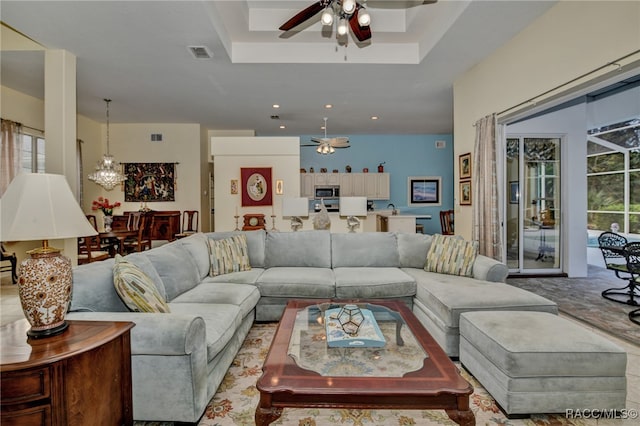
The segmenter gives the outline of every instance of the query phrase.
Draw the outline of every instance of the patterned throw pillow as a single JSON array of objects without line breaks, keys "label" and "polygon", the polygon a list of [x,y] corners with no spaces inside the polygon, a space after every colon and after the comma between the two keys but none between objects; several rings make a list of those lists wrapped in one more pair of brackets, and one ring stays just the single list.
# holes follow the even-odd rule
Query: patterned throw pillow
[{"label": "patterned throw pillow", "polygon": [[453,275],[472,276],[473,264],[477,255],[477,244],[456,237],[446,236],[439,234],[435,234],[427,254],[425,270],[429,272],[435,272]]},{"label": "patterned throw pillow", "polygon": [[235,272],[251,270],[251,266],[249,260],[246,236],[243,234],[239,234],[223,239],[217,240],[209,239],[210,271],[210,276],[215,276]]},{"label": "patterned throw pillow", "polygon": [[116,291],[126,306],[133,312],[144,312],[169,313],[170,309],[166,302],[162,297],[151,279],[135,265],[119,255],[116,255],[113,268],[114,284]]}]

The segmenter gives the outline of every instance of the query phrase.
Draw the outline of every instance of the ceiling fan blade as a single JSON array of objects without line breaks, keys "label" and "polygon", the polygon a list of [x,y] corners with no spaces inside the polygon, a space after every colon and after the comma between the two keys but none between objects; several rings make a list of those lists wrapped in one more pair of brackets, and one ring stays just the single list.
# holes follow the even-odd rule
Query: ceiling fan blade
[{"label": "ceiling fan blade", "polygon": [[358,7],[349,20],[350,26],[355,37],[361,42],[371,39],[371,33],[370,26],[361,27],[358,21],[358,16],[360,8],[359,4]]},{"label": "ceiling fan blade", "polygon": [[311,18],[319,12],[324,9],[324,4],[323,0],[319,0],[319,1],[304,9],[298,13],[278,28],[283,31],[288,31],[302,23]]},{"label": "ceiling fan blade", "polygon": [[330,140],[327,139],[315,137],[312,137],[310,141],[319,144],[326,143]]}]

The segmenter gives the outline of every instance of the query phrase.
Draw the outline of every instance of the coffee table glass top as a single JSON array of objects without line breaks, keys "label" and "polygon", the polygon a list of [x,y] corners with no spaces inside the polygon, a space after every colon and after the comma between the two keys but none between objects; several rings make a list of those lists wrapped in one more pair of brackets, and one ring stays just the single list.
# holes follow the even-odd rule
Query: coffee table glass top
[{"label": "coffee table glass top", "polygon": [[383,306],[366,303],[357,304],[360,309],[370,311],[384,337],[385,342],[383,347],[329,347],[326,341],[327,337],[325,324],[328,310],[342,307],[345,304],[329,303],[321,303],[308,306],[297,311],[288,349],[288,354],[300,368],[313,371],[323,376],[342,377],[402,377],[407,373],[421,369],[428,356],[398,312]]}]

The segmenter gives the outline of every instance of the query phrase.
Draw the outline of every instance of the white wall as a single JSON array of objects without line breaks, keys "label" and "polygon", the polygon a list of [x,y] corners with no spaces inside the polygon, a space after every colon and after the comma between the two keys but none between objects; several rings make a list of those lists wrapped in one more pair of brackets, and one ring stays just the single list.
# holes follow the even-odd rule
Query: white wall
[{"label": "white wall", "polygon": [[[201,200],[200,124],[145,123],[133,124],[116,124],[110,123],[110,152],[118,162],[124,163],[147,162],[151,163],[172,162],[176,163],[176,169],[175,202],[148,202],[148,207],[154,210],[200,210]],[[104,191],[103,195],[108,197],[110,201],[120,201],[123,205],[113,213],[120,214],[125,211],[137,211],[140,207],[140,202],[124,202],[124,193],[119,186],[110,191]],[[150,136],[153,132],[163,134],[163,142],[152,142]],[[105,133],[103,138],[106,142],[106,126],[103,126]]]},{"label": "white wall", "polygon": [[[551,89],[638,50],[640,37],[640,2],[603,2],[561,1],[505,45],[455,81],[454,86],[454,158],[465,152],[473,152],[475,135],[473,124],[482,117],[514,107]],[[470,239],[472,228],[472,207],[456,205],[456,233]],[[567,273],[581,275],[583,268],[579,265],[582,249],[576,249],[578,243],[571,238],[565,269]],[[583,164],[579,161],[569,165],[565,176],[584,175],[586,170]],[[593,79],[611,76],[619,72],[614,65],[594,74]],[[567,92],[587,84],[588,78],[571,84],[563,89]],[[634,56],[620,62],[623,67],[633,67],[640,57]],[[586,220],[583,229],[574,236],[584,240]],[[584,151],[574,152],[572,145],[570,156],[584,156]],[[456,186],[459,180],[457,167],[455,167]],[[533,103],[518,108],[522,109],[531,108]],[[582,201],[583,206],[586,212],[586,201]]]},{"label": "white wall", "polygon": [[[477,120],[489,114],[503,111],[637,50],[640,39],[640,2],[588,1],[561,1],[501,48],[457,79],[454,84],[454,158],[463,153],[473,151],[475,132],[473,125]],[[456,205],[456,233],[466,238],[471,238],[472,207]],[[617,67],[611,66],[598,74],[618,74]],[[619,62],[623,65],[639,58],[635,57]],[[457,167],[455,167],[456,186],[459,179]],[[574,88],[586,81],[573,82]]]},{"label": "white wall", "polygon": [[[279,230],[290,230],[290,221],[282,219],[281,211],[282,197],[298,197],[300,193],[300,142],[298,137],[211,137],[211,149],[214,165],[215,193],[215,231],[232,231],[236,226],[234,217],[237,208],[239,219],[238,226],[242,229],[243,215],[249,213],[264,213],[267,224],[267,229],[271,229],[273,224],[271,220],[272,210],[276,217],[275,227]],[[272,167],[273,206],[247,207],[241,207],[241,167]],[[279,179],[283,180],[284,195],[275,195],[275,182]],[[239,185],[238,194],[230,194],[230,180],[238,180]]]}]

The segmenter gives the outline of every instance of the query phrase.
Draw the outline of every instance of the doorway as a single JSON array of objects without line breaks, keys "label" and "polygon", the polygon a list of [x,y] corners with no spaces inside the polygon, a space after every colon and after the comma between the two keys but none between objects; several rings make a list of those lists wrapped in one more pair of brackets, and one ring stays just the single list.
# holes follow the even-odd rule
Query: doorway
[{"label": "doorway", "polygon": [[511,274],[552,273],[560,273],[562,267],[561,232],[562,228],[561,217],[561,172],[560,165],[561,137],[508,135],[506,139],[505,181],[507,185],[504,193],[508,195],[505,214],[505,224],[506,260]]}]

